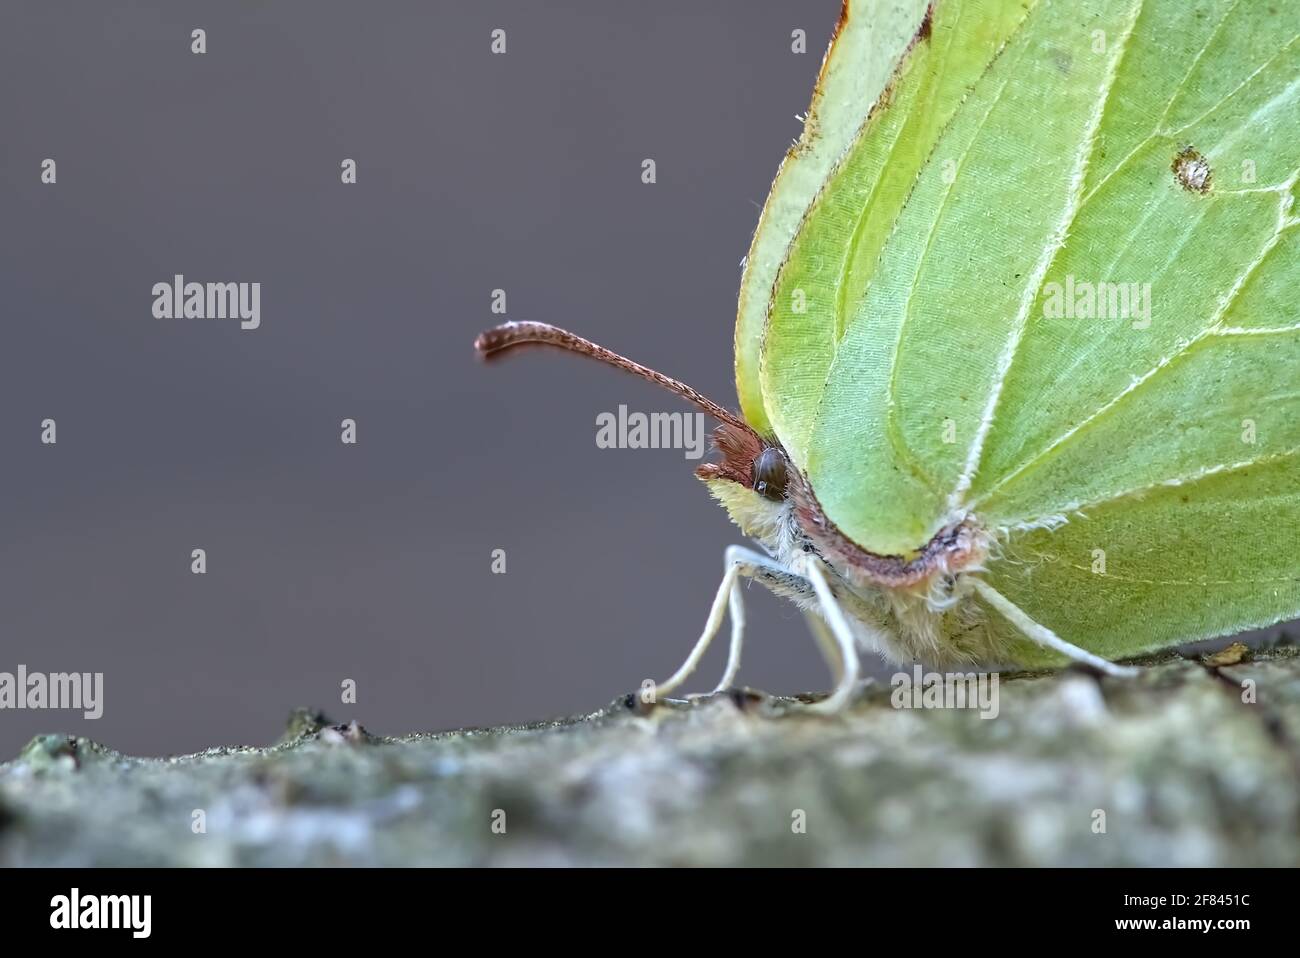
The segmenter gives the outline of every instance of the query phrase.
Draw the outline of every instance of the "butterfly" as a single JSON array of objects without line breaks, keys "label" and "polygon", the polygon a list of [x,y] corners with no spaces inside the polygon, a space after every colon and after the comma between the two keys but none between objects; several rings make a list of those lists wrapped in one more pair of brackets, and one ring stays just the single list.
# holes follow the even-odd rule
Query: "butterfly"
[{"label": "butterfly", "polygon": [[578,352],[660,384],[714,417],[717,459],[696,472],[756,548],[733,545],[703,633],[683,665],[655,691],[666,695],[688,679],[730,612],[731,650],[720,690],[736,679],[743,643],[742,578],[754,579],[805,608],[836,685],[816,707],[834,712],[850,701],[859,677],[859,649],[939,667],[1057,667],[1076,660],[1111,676],[1132,674],[1124,658],[1300,617],[1300,207],[1300,17],[1294,7],[1223,0],[855,0],[844,4],[800,137],[782,161],[745,261],[734,338],[739,414],[662,374],[545,323],[509,323],[481,334],[475,346],[486,357],[535,343]]}]

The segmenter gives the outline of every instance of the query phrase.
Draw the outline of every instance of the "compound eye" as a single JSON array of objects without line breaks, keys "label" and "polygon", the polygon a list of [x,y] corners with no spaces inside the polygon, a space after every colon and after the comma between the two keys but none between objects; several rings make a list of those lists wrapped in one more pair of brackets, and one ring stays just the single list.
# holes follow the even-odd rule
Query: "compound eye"
[{"label": "compound eye", "polygon": [[753,468],[753,490],[771,501],[781,501],[785,498],[787,474],[786,469],[786,461],[782,453],[774,447],[769,446],[765,448],[755,460]]}]

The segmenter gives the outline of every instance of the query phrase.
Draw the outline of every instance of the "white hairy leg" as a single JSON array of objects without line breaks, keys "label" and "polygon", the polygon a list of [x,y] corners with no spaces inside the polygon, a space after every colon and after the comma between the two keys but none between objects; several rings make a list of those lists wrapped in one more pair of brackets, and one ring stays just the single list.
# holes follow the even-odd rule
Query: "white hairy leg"
[{"label": "white hairy leg", "polygon": [[732,628],[727,663],[722,677],[713,692],[719,692],[729,688],[733,685],[740,666],[745,622],[744,606],[739,579],[733,582],[729,596],[729,614]]},{"label": "white hairy leg", "polygon": [[1129,666],[1118,665],[1065,641],[1049,629],[1037,622],[982,580],[973,578],[974,587],[986,601],[1026,636],[1041,645],[1059,652],[1074,660],[1091,666],[1106,674],[1118,677],[1130,677],[1139,673],[1139,669]]},{"label": "white hairy leg", "polygon": [[715,692],[730,687],[739,669],[743,643],[744,619],[743,602],[739,582],[740,576],[753,577],[768,573],[799,577],[789,569],[767,556],[744,547],[734,545],[727,548],[724,558],[725,574],[716,595],[703,631],[691,652],[681,666],[670,678],[655,687],[655,697],[669,694],[683,683],[695,670],[721,626],[723,616],[729,603],[732,622],[731,642],[727,665],[722,679]]},{"label": "white hairy leg", "polygon": [[682,684],[694,672],[720,627],[728,599],[735,585],[739,575],[739,567],[729,565],[716,595],[703,631],[687,658],[673,675],[663,682],[657,684],[654,691],[655,700],[670,693]]},{"label": "white hairy leg", "polygon": [[839,679],[830,695],[825,699],[810,706],[812,710],[828,713],[839,712],[849,702],[858,683],[859,667],[855,636],[830,588],[820,567],[819,560],[805,553],[796,564],[796,571],[811,583],[817,596],[821,610],[837,645],[840,660],[843,666]]},{"label": "white hairy leg", "polygon": [[806,609],[803,614],[809,629],[831,673],[834,682],[838,683],[843,673],[843,663],[840,657],[838,643],[823,619],[814,610]]}]

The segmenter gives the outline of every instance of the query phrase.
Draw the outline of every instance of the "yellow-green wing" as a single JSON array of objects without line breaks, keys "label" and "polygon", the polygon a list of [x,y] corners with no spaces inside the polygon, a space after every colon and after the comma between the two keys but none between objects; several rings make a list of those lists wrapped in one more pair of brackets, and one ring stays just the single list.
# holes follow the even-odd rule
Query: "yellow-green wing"
[{"label": "yellow-green wing", "polygon": [[[888,105],[873,116],[805,217],[776,281],[760,362],[762,397],[774,431],[807,474],[828,516],[859,545],[882,554],[909,554],[953,518],[973,512],[1004,537],[987,574],[992,584],[1039,621],[1092,651],[1114,655],[1259,625],[1300,614],[1300,563],[1293,542],[1300,520],[1300,222],[1295,199],[1300,146],[1300,13],[1294,6],[1233,0],[1044,0],[1025,4],[938,2],[929,39],[903,59]],[[913,159],[905,190],[885,187],[898,157]],[[922,98],[949,70],[962,78],[945,97]],[[925,122],[936,103],[949,108],[936,129]]]},{"label": "yellow-green wing", "polygon": [[823,62],[801,137],[783,158],[746,257],[739,294],[735,342],[735,370],[739,402],[746,421],[759,432],[772,434],[758,381],[762,337],[776,274],[810,205],[855,140],[874,105],[878,102],[899,60],[921,31],[928,0],[844,0],[839,24]]},{"label": "yellow-green wing", "polygon": [[[1010,341],[990,426],[969,488],[968,503],[994,524],[1010,526],[1153,486],[1287,453],[1300,447],[1300,235],[1295,185],[1300,163],[1300,9],[1284,5],[1146,0],[1110,90],[1068,236],[1056,252],[1022,330]],[[1201,158],[1211,177],[1204,192],[1186,187],[1172,167],[1190,150]],[[1087,283],[1095,302],[1073,318],[1060,315],[1068,289],[1075,289],[1075,306],[1086,306]]]},{"label": "yellow-green wing", "polygon": [[[771,298],[760,365],[760,380],[767,418],[796,464],[809,471],[814,427],[830,377],[831,365],[862,308],[866,289],[877,271],[879,259],[939,140],[1026,14],[1024,6],[999,0],[945,0],[934,5],[928,28],[902,59],[881,106],[875,110],[807,214],[783,264]],[[850,454],[857,490],[871,485],[858,460],[871,451],[859,446]],[[877,405],[862,392],[848,400],[860,417],[874,416]],[[884,347],[887,335],[883,331],[866,345]],[[883,469],[894,468],[881,457],[876,460]]]},{"label": "yellow-green wing", "polygon": [[[994,587],[1031,616],[1075,644],[1112,659],[1265,626],[1300,616],[1300,559],[1295,547],[1300,523],[1300,453],[1295,452],[1208,474],[1192,482],[1166,485],[1099,504],[1052,532],[1045,529],[1017,531],[984,576]],[[1062,658],[1027,642],[992,613],[988,622],[1004,635],[1009,661],[1023,665],[1058,664]]]},{"label": "yellow-green wing", "polygon": [[[1106,495],[1287,449],[1297,417],[1267,406],[1288,398],[1259,379],[1285,380],[1297,361],[1293,307],[1278,301],[1294,283],[1294,191],[1300,75],[1294,13],[1260,4],[1124,0],[1031,3],[938,3],[928,48],[944,55],[924,61],[915,49],[901,67],[896,95],[872,122],[814,205],[778,277],[761,360],[763,397],[776,433],[808,475],[829,516],[860,545],[880,553],[909,553],[955,516],[972,508],[996,524],[1028,524]],[[906,146],[917,70],[960,69],[955,50],[983,63],[925,156],[911,189],[876,217],[882,199],[870,155]],[[1203,422],[1153,432],[1135,449],[1120,406],[1143,403],[1183,380],[1198,382],[1224,423],[1244,404],[1279,426],[1250,450],[1242,450],[1237,430],[1216,432]],[[1150,320],[1051,318],[1050,289],[1072,280],[1101,287],[1135,283],[1151,292]],[[1111,418],[1123,442],[1064,477],[1056,461],[1097,429],[1093,417]],[[988,29],[999,11],[1010,37],[989,52]],[[1247,299],[1270,303],[1266,317],[1244,307]],[[1263,336],[1273,347],[1253,352],[1246,344]],[[902,141],[882,133],[891,115]],[[1199,375],[1172,375],[1189,362]]]}]

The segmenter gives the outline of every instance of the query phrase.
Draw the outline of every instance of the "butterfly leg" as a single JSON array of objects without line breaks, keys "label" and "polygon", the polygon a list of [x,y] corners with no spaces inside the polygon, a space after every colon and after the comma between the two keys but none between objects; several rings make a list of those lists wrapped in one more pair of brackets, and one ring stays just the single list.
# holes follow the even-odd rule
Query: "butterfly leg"
[{"label": "butterfly leg", "polygon": [[841,659],[837,640],[825,622],[814,610],[804,610],[804,616],[810,632],[823,656],[835,682],[838,683],[843,673],[844,665]]},{"label": "butterfly leg", "polygon": [[723,617],[729,607],[732,626],[731,641],[728,659],[723,678],[714,691],[720,691],[731,686],[739,669],[743,646],[744,612],[739,580],[741,576],[762,578],[775,575],[787,580],[798,578],[790,570],[768,557],[746,547],[730,546],[725,552],[725,573],[716,595],[703,631],[695,646],[681,667],[668,679],[656,686],[655,697],[669,694],[683,683],[695,670],[721,627]]},{"label": "butterfly leg", "polygon": [[740,667],[745,621],[744,604],[739,579],[733,582],[729,595],[729,608],[728,612],[732,628],[727,662],[723,676],[713,691],[719,692],[732,687]]},{"label": "butterfly leg", "polygon": [[859,666],[855,636],[844,615],[821,569],[819,560],[806,553],[796,565],[796,571],[803,575],[812,586],[829,630],[835,641],[841,667],[835,688],[827,698],[810,706],[811,710],[827,713],[839,712],[848,704],[858,684]]},{"label": "butterfly leg", "polygon": [[1118,665],[1063,640],[1052,631],[1031,618],[1022,610],[980,579],[974,577],[973,582],[976,590],[987,602],[1027,637],[1041,645],[1059,652],[1073,660],[1086,664],[1108,675],[1119,677],[1130,677],[1139,673],[1135,667]]}]

